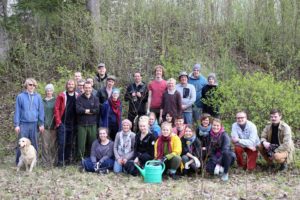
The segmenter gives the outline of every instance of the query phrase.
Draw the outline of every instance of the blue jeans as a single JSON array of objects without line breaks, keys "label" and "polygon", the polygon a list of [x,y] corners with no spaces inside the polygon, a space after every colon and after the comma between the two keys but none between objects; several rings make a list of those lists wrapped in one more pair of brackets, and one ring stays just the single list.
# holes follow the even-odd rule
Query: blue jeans
[{"label": "blue jeans", "polygon": [[113,171],[116,173],[120,173],[124,171],[124,166],[119,164],[117,160],[115,160],[113,167]]},{"label": "blue jeans", "polygon": [[191,124],[192,126],[193,122],[193,117],[192,112],[183,112],[184,119],[184,123],[187,124]]},{"label": "blue jeans", "polygon": [[194,123],[198,124],[199,122],[200,117],[202,113],[202,108],[198,108],[197,106],[193,105],[192,111],[193,110],[192,112]]},{"label": "blue jeans", "polygon": [[[94,164],[90,158],[90,157],[86,158],[82,161],[83,168],[84,167],[87,172],[95,172],[94,168]],[[105,160],[104,160],[99,167],[100,168],[105,169],[109,169],[109,170],[113,169],[114,164],[114,160],[110,158],[109,158]]]},{"label": "blue jeans", "polygon": [[58,146],[58,164],[60,165],[64,165],[66,161],[69,162],[70,162],[71,158],[71,154],[73,141],[74,133],[74,126],[65,124],[62,123],[58,128],[57,130]]},{"label": "blue jeans", "polygon": [[[20,125],[20,132],[18,136],[18,140],[23,137],[30,139],[31,143],[38,152],[38,127],[36,122],[30,123],[23,123],[23,121]],[[16,155],[16,164],[18,164],[21,153],[19,148],[17,148]]]}]

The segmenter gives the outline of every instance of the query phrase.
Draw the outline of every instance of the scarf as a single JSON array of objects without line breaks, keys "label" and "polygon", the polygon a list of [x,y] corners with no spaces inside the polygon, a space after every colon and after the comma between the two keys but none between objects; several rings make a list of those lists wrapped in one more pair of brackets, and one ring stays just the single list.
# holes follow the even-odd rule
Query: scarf
[{"label": "scarf", "polygon": [[118,126],[119,129],[121,127],[119,127],[121,116],[121,112],[120,107],[121,103],[119,99],[116,100],[118,101],[113,101],[112,98],[109,98],[109,104],[111,107],[111,108],[116,115],[117,122]]},{"label": "scarf", "polygon": [[193,144],[196,138],[196,135],[191,136],[193,137],[188,138],[184,137],[186,141],[186,144],[190,153],[193,152],[193,148],[192,144]]},{"label": "scarf", "polygon": [[207,127],[203,127],[201,124],[199,127],[199,133],[198,131],[199,136],[204,136],[204,137],[208,135],[209,135],[211,128],[211,124]]},{"label": "scarf", "polygon": [[164,146],[167,141],[168,145],[168,150],[170,154],[172,152],[171,141],[171,135],[170,135],[167,137],[166,137],[162,135],[160,135],[157,142],[157,159],[162,159],[164,155]]},{"label": "scarf", "polygon": [[221,156],[221,152],[220,145],[221,147],[220,141],[221,143],[220,139],[224,132],[224,127],[221,127],[221,128],[218,133],[213,132],[213,130],[210,131],[211,144],[216,150],[216,156],[219,157]]},{"label": "scarf", "polygon": [[119,149],[122,153],[126,154],[131,151],[131,131],[127,132],[129,133],[124,133],[122,130],[120,133],[120,142],[118,146],[118,151]]}]

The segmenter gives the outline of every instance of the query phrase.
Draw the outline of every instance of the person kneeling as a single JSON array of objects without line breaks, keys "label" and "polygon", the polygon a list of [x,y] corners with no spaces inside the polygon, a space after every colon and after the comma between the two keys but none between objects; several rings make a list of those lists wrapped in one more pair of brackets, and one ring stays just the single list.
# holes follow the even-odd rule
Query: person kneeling
[{"label": "person kneeling", "polygon": [[167,173],[168,173],[170,177],[176,180],[178,177],[176,174],[177,169],[180,167],[181,163],[181,158],[180,156],[182,151],[182,147],[180,139],[178,136],[172,133],[172,128],[169,123],[164,122],[161,126],[162,128],[162,135],[159,136],[155,144],[155,159],[162,160],[166,165],[166,169],[168,169]]},{"label": "person kneeling", "polygon": [[183,148],[182,156],[182,160],[184,164],[184,174],[188,173],[190,170],[188,169],[190,169],[197,173],[198,172],[201,165],[199,158],[201,161],[201,146],[200,142],[196,136],[192,125],[187,125],[185,129],[185,134],[183,138],[181,138],[182,144],[182,150]]},{"label": "person kneeling", "polygon": [[212,175],[222,175],[221,178],[224,181],[228,181],[229,178],[228,173],[229,168],[234,162],[236,158],[236,157],[235,153],[231,150],[230,145],[230,139],[228,135],[225,131],[220,119],[213,119],[212,126],[212,128],[210,132],[210,148],[208,154],[209,154],[209,158],[206,167],[207,172],[211,174]]},{"label": "person kneeling", "polygon": [[282,117],[280,111],[276,109],[272,109],[270,113],[271,124],[268,124],[263,130],[261,137],[261,143],[259,146],[259,150],[261,154],[267,162],[269,166],[273,166],[273,161],[280,164],[279,170],[287,170],[287,164],[293,160],[294,146],[291,129],[288,124],[280,120]]},{"label": "person kneeling", "polygon": [[88,172],[91,172],[108,173],[110,169],[111,171],[113,168],[114,161],[113,156],[114,158],[113,151],[114,144],[108,137],[108,129],[106,128],[101,127],[98,131],[98,139],[95,140],[92,144],[90,157],[83,160],[82,161],[82,165],[84,170]]}]

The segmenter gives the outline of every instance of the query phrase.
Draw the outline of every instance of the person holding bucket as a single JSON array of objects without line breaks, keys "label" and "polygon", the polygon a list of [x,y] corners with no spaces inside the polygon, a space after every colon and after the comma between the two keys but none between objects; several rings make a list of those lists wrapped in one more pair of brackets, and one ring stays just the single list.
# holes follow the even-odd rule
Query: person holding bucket
[{"label": "person holding bucket", "polygon": [[177,169],[180,167],[181,163],[181,157],[180,157],[182,150],[182,146],[180,138],[176,135],[172,133],[172,128],[170,124],[165,122],[161,124],[162,132],[162,133],[158,138],[156,142],[154,147],[155,153],[155,159],[162,160],[166,165],[167,172],[170,177],[175,180],[179,178],[176,174]]},{"label": "person holding bucket", "polygon": [[126,172],[134,176],[138,175],[138,171],[134,164],[135,164],[143,168],[146,162],[154,159],[154,152],[155,136],[149,132],[149,125],[148,120],[149,122],[149,117],[147,116],[142,116],[139,121],[138,126],[139,124],[139,132],[137,133],[135,138],[134,155],[133,159],[129,161],[125,164],[125,168]]}]

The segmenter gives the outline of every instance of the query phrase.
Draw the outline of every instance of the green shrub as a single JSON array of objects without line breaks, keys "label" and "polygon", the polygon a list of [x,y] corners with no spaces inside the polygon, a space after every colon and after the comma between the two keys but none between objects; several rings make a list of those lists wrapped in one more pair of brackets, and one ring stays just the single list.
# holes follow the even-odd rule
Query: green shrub
[{"label": "green shrub", "polygon": [[[277,108],[281,110],[283,115],[283,120],[291,126],[295,134],[300,128],[300,90],[299,83],[293,80],[291,81],[276,81],[273,76],[261,73],[245,74],[247,75],[238,74],[234,75],[231,79],[225,80],[219,87],[216,93],[216,99],[211,103],[220,105],[220,113],[224,121],[228,125],[234,122],[234,117],[237,111],[244,110],[248,113],[248,119],[255,123],[260,133],[268,121],[269,117],[269,111],[273,108]],[[296,136],[300,137],[299,132]]]}]

